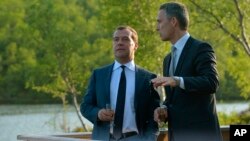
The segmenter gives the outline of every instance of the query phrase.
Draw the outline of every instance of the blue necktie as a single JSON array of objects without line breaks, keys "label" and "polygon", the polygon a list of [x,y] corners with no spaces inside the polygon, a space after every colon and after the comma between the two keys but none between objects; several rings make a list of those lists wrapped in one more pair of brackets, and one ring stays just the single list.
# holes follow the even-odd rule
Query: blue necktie
[{"label": "blue necktie", "polygon": [[175,68],[175,51],[176,49],[173,45],[171,48],[171,59],[169,71],[169,76],[174,76]]},{"label": "blue necktie", "polygon": [[120,139],[122,136],[123,118],[124,116],[125,97],[126,91],[126,84],[125,69],[124,71],[125,67],[125,66],[122,65],[121,67],[122,69],[119,85],[118,93],[117,98],[115,114],[114,121],[113,135],[115,138],[116,139]]}]

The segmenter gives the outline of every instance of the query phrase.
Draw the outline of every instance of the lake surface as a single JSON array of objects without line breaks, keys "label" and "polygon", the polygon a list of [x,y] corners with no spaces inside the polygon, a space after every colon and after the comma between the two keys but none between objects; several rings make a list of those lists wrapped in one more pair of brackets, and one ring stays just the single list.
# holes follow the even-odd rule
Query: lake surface
[{"label": "lake surface", "polygon": [[[0,141],[17,141],[16,136],[22,134],[26,134],[46,135],[58,133],[64,133],[64,131],[61,127],[63,122],[63,109],[61,105],[53,105],[47,104],[49,105],[0,105]],[[81,127],[81,124],[74,110],[74,106],[70,106],[66,109],[68,109],[66,113],[68,129],[69,131],[73,131],[76,127]],[[85,119],[85,123],[91,127],[93,127],[91,123]]]},{"label": "lake surface", "polygon": [[[19,135],[31,134],[42,135],[57,134],[64,133],[64,131],[61,127],[63,120],[63,109],[61,105],[53,104],[48,104],[44,105],[0,105],[0,141],[17,141],[16,136]],[[224,112],[229,114],[230,112],[235,111],[239,112],[248,108],[250,102],[245,102],[243,103],[218,103],[217,108],[218,112]],[[73,106],[68,106],[66,114],[67,120],[68,130],[72,132],[76,127],[81,127],[80,122],[74,110]],[[91,128],[93,125],[88,121],[84,118],[84,122]]]}]

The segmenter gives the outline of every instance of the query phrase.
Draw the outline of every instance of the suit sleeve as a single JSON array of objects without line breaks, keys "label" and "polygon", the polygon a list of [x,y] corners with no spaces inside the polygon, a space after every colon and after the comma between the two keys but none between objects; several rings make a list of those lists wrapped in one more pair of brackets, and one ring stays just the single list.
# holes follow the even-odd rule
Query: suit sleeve
[{"label": "suit sleeve", "polygon": [[187,92],[194,93],[211,94],[216,92],[219,86],[218,75],[216,68],[216,60],[214,52],[212,48],[209,44],[205,43],[201,43],[197,46],[195,54],[192,59],[192,64],[189,69],[193,70],[190,77],[183,77],[184,82],[185,86],[185,91]]},{"label": "suit sleeve", "polygon": [[96,103],[97,103],[96,100],[96,93],[95,89],[96,85],[96,80],[95,75],[96,77],[96,73],[95,70],[92,74],[92,75],[89,82],[88,87],[86,91],[85,96],[83,98],[80,108],[81,114],[86,118],[93,123],[96,123],[98,118],[98,111],[101,109],[97,108]]}]

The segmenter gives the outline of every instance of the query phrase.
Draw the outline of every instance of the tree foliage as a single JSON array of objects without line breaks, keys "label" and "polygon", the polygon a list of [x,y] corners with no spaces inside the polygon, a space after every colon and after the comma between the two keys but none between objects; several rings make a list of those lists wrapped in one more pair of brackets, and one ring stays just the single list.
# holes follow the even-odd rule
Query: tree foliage
[{"label": "tree foliage", "polygon": [[[240,89],[240,95],[245,98],[249,98],[250,94],[250,87],[249,83],[250,73],[250,66],[249,62],[250,50],[250,34],[249,30],[250,26],[249,21],[250,23],[250,10],[246,6],[250,4],[250,1],[244,1],[230,0],[225,3],[224,1],[198,1],[190,0],[188,1],[191,11],[191,21],[193,21],[191,28],[195,35],[200,37],[208,41],[212,44],[216,51],[218,60],[218,66],[220,74],[222,85],[220,86],[226,86],[222,83],[226,83],[228,77],[230,80],[234,80],[237,87],[233,92],[238,93],[238,89]],[[233,87],[221,87],[220,92],[226,91]],[[199,34],[199,29],[203,30]],[[226,96],[226,93],[223,94]]]}]

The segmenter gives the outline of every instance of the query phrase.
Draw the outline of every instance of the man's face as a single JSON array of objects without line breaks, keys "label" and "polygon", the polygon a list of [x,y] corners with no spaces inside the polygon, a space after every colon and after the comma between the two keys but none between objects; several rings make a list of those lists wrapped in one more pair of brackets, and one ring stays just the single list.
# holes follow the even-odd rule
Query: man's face
[{"label": "man's face", "polygon": [[115,31],[114,35],[113,36],[113,49],[115,57],[118,61],[123,61],[121,62],[126,63],[134,59],[134,54],[138,46],[137,45],[132,38],[132,32],[130,30],[126,29],[121,29],[123,30],[119,30]]},{"label": "man's face", "polygon": [[169,41],[171,38],[174,32],[174,27],[171,21],[172,19],[173,18],[169,18],[166,16],[166,12],[162,9],[163,10],[159,10],[157,18],[157,30],[159,33],[162,40],[163,41]]}]

